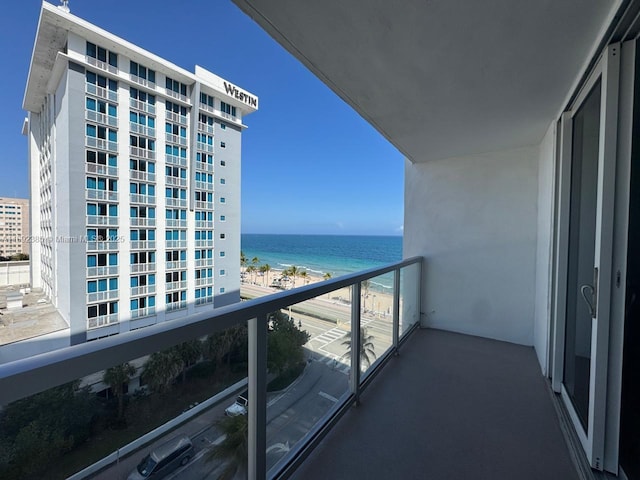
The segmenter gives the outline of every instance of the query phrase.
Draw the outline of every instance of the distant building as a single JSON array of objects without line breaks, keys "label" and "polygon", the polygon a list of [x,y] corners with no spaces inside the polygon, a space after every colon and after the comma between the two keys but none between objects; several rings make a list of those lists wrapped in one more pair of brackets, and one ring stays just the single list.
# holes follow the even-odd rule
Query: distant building
[{"label": "distant building", "polygon": [[0,197],[0,257],[10,257],[19,254],[29,254],[29,199]]},{"label": "distant building", "polygon": [[244,116],[258,109],[258,97],[198,66],[191,73],[69,13],[68,9],[44,3],[42,8],[22,107],[29,112],[22,131],[29,136],[29,150],[33,227],[31,248],[33,287],[42,289],[70,326],[71,344],[147,326],[240,300],[240,184],[241,138]]}]

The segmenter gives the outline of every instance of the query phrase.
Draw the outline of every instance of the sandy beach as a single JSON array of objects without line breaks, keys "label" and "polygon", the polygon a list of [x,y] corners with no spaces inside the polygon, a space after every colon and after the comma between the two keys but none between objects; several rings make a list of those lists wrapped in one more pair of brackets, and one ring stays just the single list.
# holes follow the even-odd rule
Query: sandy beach
[{"label": "sandy beach", "polygon": [[[241,270],[242,283],[264,288],[265,295],[276,292],[302,286],[325,281],[323,277],[307,273],[307,276],[296,276],[295,280],[291,277],[283,277],[283,272],[279,270],[271,270],[267,273],[255,272],[246,272],[246,268],[242,267]],[[393,306],[393,295],[370,289],[368,292],[362,292],[361,304],[363,309],[367,312],[377,315],[385,316],[391,314]],[[332,292],[325,296],[329,301],[338,302],[347,305],[351,303],[351,288],[345,287]]]}]

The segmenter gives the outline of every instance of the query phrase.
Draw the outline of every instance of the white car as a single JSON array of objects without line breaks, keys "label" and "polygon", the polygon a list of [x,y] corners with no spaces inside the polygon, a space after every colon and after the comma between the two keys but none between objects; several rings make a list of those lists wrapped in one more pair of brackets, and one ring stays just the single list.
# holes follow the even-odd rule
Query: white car
[{"label": "white car", "polygon": [[231,405],[225,409],[225,415],[230,416],[247,415],[248,402],[246,393],[242,395],[238,396],[232,405]]}]

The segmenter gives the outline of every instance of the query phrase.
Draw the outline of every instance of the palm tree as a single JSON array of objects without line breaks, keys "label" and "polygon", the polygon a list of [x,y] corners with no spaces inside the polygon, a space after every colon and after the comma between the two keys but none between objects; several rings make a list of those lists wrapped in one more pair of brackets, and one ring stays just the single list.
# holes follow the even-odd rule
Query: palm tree
[{"label": "palm tree", "polygon": [[230,479],[236,476],[246,478],[247,471],[248,451],[248,424],[246,415],[239,415],[231,417],[224,417],[216,423],[217,429],[221,432],[224,439],[221,443],[215,445],[207,455],[207,461],[221,460],[228,462],[222,474],[219,478],[226,479]]},{"label": "palm tree", "polygon": [[323,278],[324,280],[328,280],[332,278],[332,277],[331,273],[327,272],[325,274],[324,272]]},{"label": "palm tree", "polygon": [[131,378],[136,372],[136,368],[127,362],[110,368],[109,368],[104,372],[102,381],[110,387],[114,395],[118,401],[118,411],[117,420],[121,421],[124,415],[124,385],[128,383]]},{"label": "palm tree", "polygon": [[186,376],[187,368],[197,362],[202,357],[202,344],[198,339],[182,343],[173,347],[172,348],[183,363],[182,376],[182,382],[186,381]]},{"label": "palm tree", "polygon": [[303,271],[299,273],[299,275],[303,280],[305,283],[305,285],[308,284],[309,280],[309,276],[307,272],[308,271]]},{"label": "palm tree", "polygon": [[[241,271],[243,274],[246,270],[247,265],[248,261],[243,251],[241,251],[240,254]],[[241,282],[244,278],[241,274]]]},{"label": "palm tree", "polygon": [[[256,270],[256,267],[253,265],[249,265],[246,269],[245,271],[248,273],[249,273],[251,279],[253,279],[253,274]],[[252,282],[254,281],[252,280],[251,280]]]},{"label": "palm tree", "polygon": [[[374,336],[369,334],[367,327],[360,327],[360,348],[359,346],[361,370],[365,371],[377,357],[374,344],[373,345]],[[347,346],[347,351],[343,354],[342,358],[349,358],[351,354],[351,332],[347,332],[343,338],[342,346],[343,345]]]},{"label": "palm tree", "polygon": [[260,267],[260,271],[265,275],[266,275],[266,281],[265,286],[269,286],[268,278],[269,272],[271,269],[270,265],[268,263],[266,264],[265,264]]},{"label": "palm tree", "polygon": [[293,265],[288,269],[286,270],[285,271],[287,275],[292,277],[293,279],[293,288],[295,288],[295,282],[296,276],[297,276],[301,273],[299,268],[297,266]]},{"label": "palm tree", "polygon": [[170,349],[153,353],[145,364],[143,372],[143,376],[149,385],[151,389],[160,392],[168,390],[175,379],[182,371],[184,367],[184,362],[174,349]]},{"label": "palm tree", "polygon": [[366,298],[368,297],[370,285],[370,280],[363,280],[361,283],[361,287],[364,292],[363,301],[363,310],[366,314]]}]

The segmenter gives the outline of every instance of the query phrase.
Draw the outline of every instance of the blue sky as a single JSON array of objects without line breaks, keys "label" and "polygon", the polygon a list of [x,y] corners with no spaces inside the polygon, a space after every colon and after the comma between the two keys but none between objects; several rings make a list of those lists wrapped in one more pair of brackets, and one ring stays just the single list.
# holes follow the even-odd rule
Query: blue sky
[{"label": "blue sky", "polygon": [[[228,0],[136,0],[112,0],[105,2],[89,0],[70,0],[71,12],[190,71],[198,64],[259,96],[261,109],[245,119],[249,128],[243,133],[242,174],[242,233],[299,233],[400,235],[403,221],[403,156],[356,113]],[[3,110],[0,120],[3,155],[1,159],[0,196],[28,197],[26,138],[20,134],[25,113],[21,107],[41,2],[37,0],[16,1],[3,3],[3,14],[0,20],[0,43],[5,46],[0,94]],[[185,31],[183,25],[193,26]]]}]

